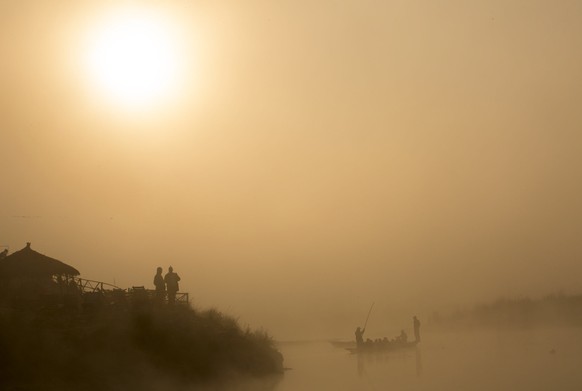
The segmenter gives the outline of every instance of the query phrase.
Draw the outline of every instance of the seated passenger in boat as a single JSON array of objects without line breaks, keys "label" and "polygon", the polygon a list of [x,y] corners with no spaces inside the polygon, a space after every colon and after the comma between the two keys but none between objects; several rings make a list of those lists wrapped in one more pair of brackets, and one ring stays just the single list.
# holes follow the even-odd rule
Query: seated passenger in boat
[{"label": "seated passenger in boat", "polygon": [[399,337],[398,338],[399,342],[401,342],[406,343],[407,341],[407,335],[405,331],[403,330],[401,330],[401,333]]}]

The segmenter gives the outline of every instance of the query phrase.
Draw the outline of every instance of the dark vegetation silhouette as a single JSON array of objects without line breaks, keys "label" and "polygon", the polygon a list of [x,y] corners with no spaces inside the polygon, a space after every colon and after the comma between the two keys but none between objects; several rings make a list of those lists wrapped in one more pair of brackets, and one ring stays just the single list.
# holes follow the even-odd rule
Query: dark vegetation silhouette
[{"label": "dark vegetation silhouette", "polygon": [[104,390],[119,389],[149,389],[153,378],[166,379],[176,382],[198,384],[212,382],[217,379],[276,374],[282,371],[282,356],[275,348],[272,340],[265,332],[241,329],[236,320],[215,310],[197,311],[188,307],[142,308],[120,312],[99,312],[88,316],[63,313],[46,313],[34,311],[3,311],[0,317],[0,363],[1,383],[6,390],[11,386],[17,389],[59,390],[72,388]]},{"label": "dark vegetation silhouette", "polygon": [[161,303],[156,294],[140,287],[126,291],[119,289],[82,292],[78,286],[74,291],[79,300],[69,303],[71,291],[61,289],[76,281],[68,273],[79,273],[76,269],[50,258],[53,268],[42,262],[43,273],[33,266],[14,276],[15,265],[22,268],[25,254],[30,259],[46,261],[45,256],[35,252],[27,245],[15,258],[6,257],[0,261],[0,381],[1,390],[139,390],[174,389],[254,378],[277,378],[283,370],[283,359],[267,332],[241,328],[237,320],[214,309],[200,310],[183,303]]},{"label": "dark vegetation silhouette", "polygon": [[527,297],[514,299],[502,298],[490,303],[476,305],[472,308],[455,311],[447,315],[442,315],[435,313],[431,316],[429,325],[433,329],[468,329],[491,328],[517,328],[554,327],[582,327],[582,295],[552,294],[539,299],[532,299]]}]

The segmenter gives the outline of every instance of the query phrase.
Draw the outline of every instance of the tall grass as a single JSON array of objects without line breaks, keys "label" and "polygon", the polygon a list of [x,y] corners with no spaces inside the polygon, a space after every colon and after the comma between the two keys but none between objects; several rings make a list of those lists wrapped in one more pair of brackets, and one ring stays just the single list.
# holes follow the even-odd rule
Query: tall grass
[{"label": "tall grass", "polygon": [[0,313],[0,389],[13,389],[63,390],[72,389],[100,390],[155,389],[155,384],[206,384],[219,379],[247,376],[258,377],[283,372],[283,358],[276,349],[272,340],[264,331],[256,331],[241,328],[237,320],[214,309],[201,311],[186,307],[151,307],[129,308],[123,311],[104,311],[82,315],[70,313],[6,310]]}]

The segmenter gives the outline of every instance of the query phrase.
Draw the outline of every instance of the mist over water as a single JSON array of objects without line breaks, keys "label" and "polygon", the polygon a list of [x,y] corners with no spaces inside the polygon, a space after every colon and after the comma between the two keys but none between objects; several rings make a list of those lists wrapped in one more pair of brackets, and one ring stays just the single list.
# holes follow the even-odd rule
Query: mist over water
[{"label": "mist over water", "polygon": [[415,349],[374,354],[351,354],[324,341],[292,344],[281,344],[280,348],[286,359],[286,364],[293,369],[286,372],[276,391],[316,390],[383,390],[387,389],[404,390],[501,390],[505,391],[550,390],[579,390],[582,385],[582,374],[579,370],[579,364],[582,357],[582,334],[580,329],[563,328],[557,329],[506,331],[445,332],[425,333],[422,343]]}]

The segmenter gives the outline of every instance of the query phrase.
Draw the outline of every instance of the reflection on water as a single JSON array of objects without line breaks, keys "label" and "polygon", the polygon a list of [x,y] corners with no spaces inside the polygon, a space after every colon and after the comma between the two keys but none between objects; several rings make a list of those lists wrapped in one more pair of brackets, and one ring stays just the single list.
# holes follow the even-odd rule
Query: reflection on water
[{"label": "reflection on water", "polygon": [[415,349],[416,367],[416,373],[419,378],[422,374],[422,358],[421,351],[420,347],[417,346]]},{"label": "reflection on water", "polygon": [[360,377],[364,377],[366,375],[365,368],[364,359],[362,355],[358,355],[358,359],[357,361],[358,365],[357,366],[358,370],[358,374]]},{"label": "reflection on water", "polygon": [[422,372],[422,361],[421,348],[418,346],[416,347],[395,352],[394,351],[386,352],[368,352],[354,355],[357,357],[357,372],[359,377],[364,379],[367,375],[366,366],[369,365],[373,366],[378,364],[381,365],[390,365],[390,362],[396,359],[402,359],[406,363],[411,362],[410,357],[413,352],[414,358],[415,370],[416,376],[421,376]]},{"label": "reflection on water", "polygon": [[314,342],[298,344],[281,344],[280,349],[285,358],[285,365],[291,368],[276,387],[275,391],[321,390],[449,390],[453,389],[530,391],[535,390],[582,390],[582,373],[579,369],[582,358],[582,329],[566,329],[562,330],[542,330],[494,332],[478,332],[426,334],[420,347],[405,350],[372,354],[351,354],[344,349],[335,347],[327,342]]}]

